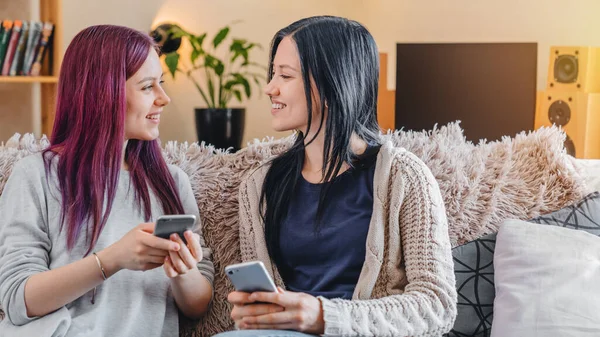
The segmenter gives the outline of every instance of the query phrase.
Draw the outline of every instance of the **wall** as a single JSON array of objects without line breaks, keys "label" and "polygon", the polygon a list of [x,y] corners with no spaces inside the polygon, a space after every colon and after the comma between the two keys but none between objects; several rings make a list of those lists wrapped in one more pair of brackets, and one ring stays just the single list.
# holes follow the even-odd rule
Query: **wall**
[{"label": "wall", "polygon": [[[222,27],[240,18],[243,22],[232,25],[230,36],[241,37],[263,45],[263,50],[257,50],[252,56],[252,61],[267,65],[268,59],[268,47],[275,32],[294,21],[303,17],[321,14],[352,16],[352,6],[347,6],[348,0],[314,0],[292,1],[269,0],[225,1],[196,1],[192,4],[188,1],[178,1],[170,0],[159,10],[155,20],[156,25],[165,22],[177,22],[186,29],[196,33],[207,32],[211,38]],[[166,113],[172,113],[163,125],[163,139],[188,140],[195,139],[195,127],[193,123],[193,108],[205,106],[200,95],[188,79],[183,76],[174,81],[167,75],[166,87],[172,99],[171,107]],[[274,132],[271,127],[270,102],[259,87],[253,86],[252,99],[242,105],[246,107],[246,126],[243,144],[250,140],[271,135],[278,137],[285,135]],[[235,98],[232,102],[232,108],[238,104]]]},{"label": "wall", "polygon": [[[265,50],[258,50],[252,57],[254,61],[266,65],[270,40],[276,31],[294,21],[303,17],[321,14],[328,14],[352,17],[357,7],[348,4],[363,1],[345,0],[311,0],[293,1],[271,0],[133,0],[107,0],[100,2],[73,0],[63,0],[64,6],[65,43],[68,43],[77,32],[90,25],[102,23],[120,24],[146,31],[164,22],[176,22],[188,30],[196,33],[207,32],[213,36],[220,28],[237,20],[244,20],[232,26],[231,36],[244,38],[261,44]],[[193,112],[195,107],[204,107],[201,96],[190,81],[183,76],[173,80],[170,75],[165,74],[165,89],[172,99],[172,103],[165,108],[161,124],[161,138],[165,140],[192,141],[196,140]],[[255,138],[262,138],[268,135],[279,137],[285,134],[275,132],[271,129],[270,102],[260,89],[254,86],[252,99],[243,103],[246,108],[246,127],[243,144]]]},{"label": "wall", "polygon": [[466,0],[430,0],[418,1],[379,0],[370,2],[364,9],[364,19],[382,51],[389,53],[388,86],[395,89],[395,54],[397,42],[538,42],[538,90],[545,89],[549,58],[549,50],[551,45],[583,45],[600,46],[600,0],[576,0],[567,2],[563,0],[506,0],[502,1],[482,0],[478,1]]},{"label": "wall", "polygon": [[[103,1],[77,0],[63,0],[64,44],[68,43],[77,32],[90,25],[104,23],[120,24],[147,31],[155,24],[172,20],[197,33],[204,32],[214,33],[222,26],[238,19],[245,20],[233,27],[232,35],[241,36],[260,43],[267,49],[271,37],[280,28],[301,17],[319,14],[340,15],[356,19],[364,23],[373,34],[381,50],[388,53],[388,87],[395,88],[395,42],[538,42],[538,90],[545,87],[550,45],[600,45],[600,0],[573,0],[566,5],[565,0],[507,0],[503,1],[441,0],[308,0],[296,1],[274,0],[107,0]],[[194,141],[193,107],[202,107],[201,97],[186,78],[179,78],[175,81],[166,76],[165,88],[174,102],[165,110],[160,136],[165,140]],[[271,131],[268,99],[260,93],[244,104],[248,112],[245,141],[270,135],[281,136]],[[20,100],[9,107],[5,105],[0,109],[0,141],[16,131],[23,132],[33,129],[27,113],[32,108]],[[0,85],[1,97],[13,97],[13,90],[26,91],[28,85],[5,85]],[[266,64],[268,55],[265,50],[254,55],[254,61]],[[0,0],[0,6],[11,0]],[[11,118],[5,117],[10,112]]]}]

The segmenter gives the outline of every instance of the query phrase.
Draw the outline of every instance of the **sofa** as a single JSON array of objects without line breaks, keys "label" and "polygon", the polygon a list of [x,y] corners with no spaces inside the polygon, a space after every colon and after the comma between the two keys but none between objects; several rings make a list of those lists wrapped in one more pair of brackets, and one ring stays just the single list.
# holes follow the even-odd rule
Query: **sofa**
[{"label": "sofa", "polygon": [[[450,234],[458,280],[462,264],[455,256],[462,254],[468,244],[481,246],[477,240],[496,233],[503,222],[508,219],[529,220],[574,205],[595,189],[600,165],[593,161],[580,161],[567,155],[563,147],[565,134],[556,127],[543,128],[493,142],[472,143],[466,140],[458,121],[423,132],[403,131],[390,131],[382,136],[385,141],[390,141],[416,154],[430,168],[440,187],[447,211]],[[181,317],[181,336],[208,336],[234,328],[229,316],[230,306],[225,299],[232,288],[223,272],[224,266],[240,261],[238,225],[238,186],[243,177],[291,145],[292,137],[255,140],[245,148],[235,153],[215,149],[207,144],[166,142],[162,149],[167,162],[180,166],[189,176],[202,218],[203,231],[207,244],[212,250],[216,273],[214,302],[210,313],[198,322]],[[0,146],[0,194],[16,160],[47,147],[47,138],[36,139],[32,134],[17,135]],[[474,331],[453,330],[448,336],[490,336],[491,314],[485,314],[483,318],[487,323],[478,325]],[[459,306],[459,327],[483,320],[480,312],[471,312],[472,308],[470,301],[465,307]]]}]

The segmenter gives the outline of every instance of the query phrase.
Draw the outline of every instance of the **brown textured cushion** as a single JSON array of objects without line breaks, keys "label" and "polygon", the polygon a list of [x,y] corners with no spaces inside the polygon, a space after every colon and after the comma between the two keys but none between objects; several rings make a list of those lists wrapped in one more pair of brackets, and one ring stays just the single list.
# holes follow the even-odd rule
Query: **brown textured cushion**
[{"label": "brown textured cushion", "polygon": [[[567,156],[563,149],[564,133],[554,127],[541,129],[496,142],[475,144],[466,141],[458,123],[452,123],[426,132],[411,132],[397,131],[384,137],[414,153],[430,168],[440,187],[448,215],[450,237],[453,247],[497,230],[499,224],[506,218],[527,219],[557,210],[582,198],[586,192],[583,178],[578,174],[571,157]],[[233,327],[229,314],[230,307],[226,300],[227,295],[232,289],[223,271],[226,265],[240,261],[238,223],[238,189],[240,181],[246,174],[286,148],[292,142],[290,137],[279,140],[256,141],[235,154],[228,154],[195,144],[167,143],[164,152],[167,162],[180,166],[189,176],[203,219],[203,231],[207,244],[213,251],[213,260],[215,267],[215,296],[212,309],[200,322],[182,319],[181,336],[209,336]],[[4,146],[0,146],[0,193],[16,160],[46,146],[48,141],[36,142],[32,135],[26,135],[19,141],[17,136]]]}]

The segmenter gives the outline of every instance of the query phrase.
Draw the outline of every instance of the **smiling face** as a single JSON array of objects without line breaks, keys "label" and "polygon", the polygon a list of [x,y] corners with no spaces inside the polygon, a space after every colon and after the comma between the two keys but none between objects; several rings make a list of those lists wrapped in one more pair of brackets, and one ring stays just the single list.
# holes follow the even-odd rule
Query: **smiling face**
[{"label": "smiling face", "polygon": [[[286,37],[282,39],[277,48],[272,67],[273,75],[271,80],[265,88],[265,93],[270,97],[272,104],[271,112],[273,117],[272,122],[272,126],[274,130],[279,131],[300,130],[306,132],[308,124],[308,110],[302,73],[301,70],[300,60],[296,44],[291,37]],[[313,93],[313,116],[311,128],[311,133],[315,133],[322,118],[318,117],[320,109],[319,105],[314,103],[320,102]]]},{"label": "smiling face", "polygon": [[162,87],[162,70],[157,52],[152,47],[146,60],[137,72],[126,81],[126,94],[127,108],[125,122],[125,139],[152,140],[158,138],[159,134],[158,128],[163,107],[169,103],[170,99],[166,94]]}]

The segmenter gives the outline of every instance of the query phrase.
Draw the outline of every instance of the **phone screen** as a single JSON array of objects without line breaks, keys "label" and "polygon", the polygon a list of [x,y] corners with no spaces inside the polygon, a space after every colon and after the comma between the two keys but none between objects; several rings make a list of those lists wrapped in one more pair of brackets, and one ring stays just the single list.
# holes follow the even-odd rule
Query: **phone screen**
[{"label": "phone screen", "polygon": [[187,244],[187,242],[184,236],[184,232],[188,230],[192,230],[195,224],[196,220],[194,215],[177,215],[173,216],[162,216],[158,218],[155,226],[154,235],[162,238],[169,239],[171,234],[176,233],[180,236],[183,241]]}]

